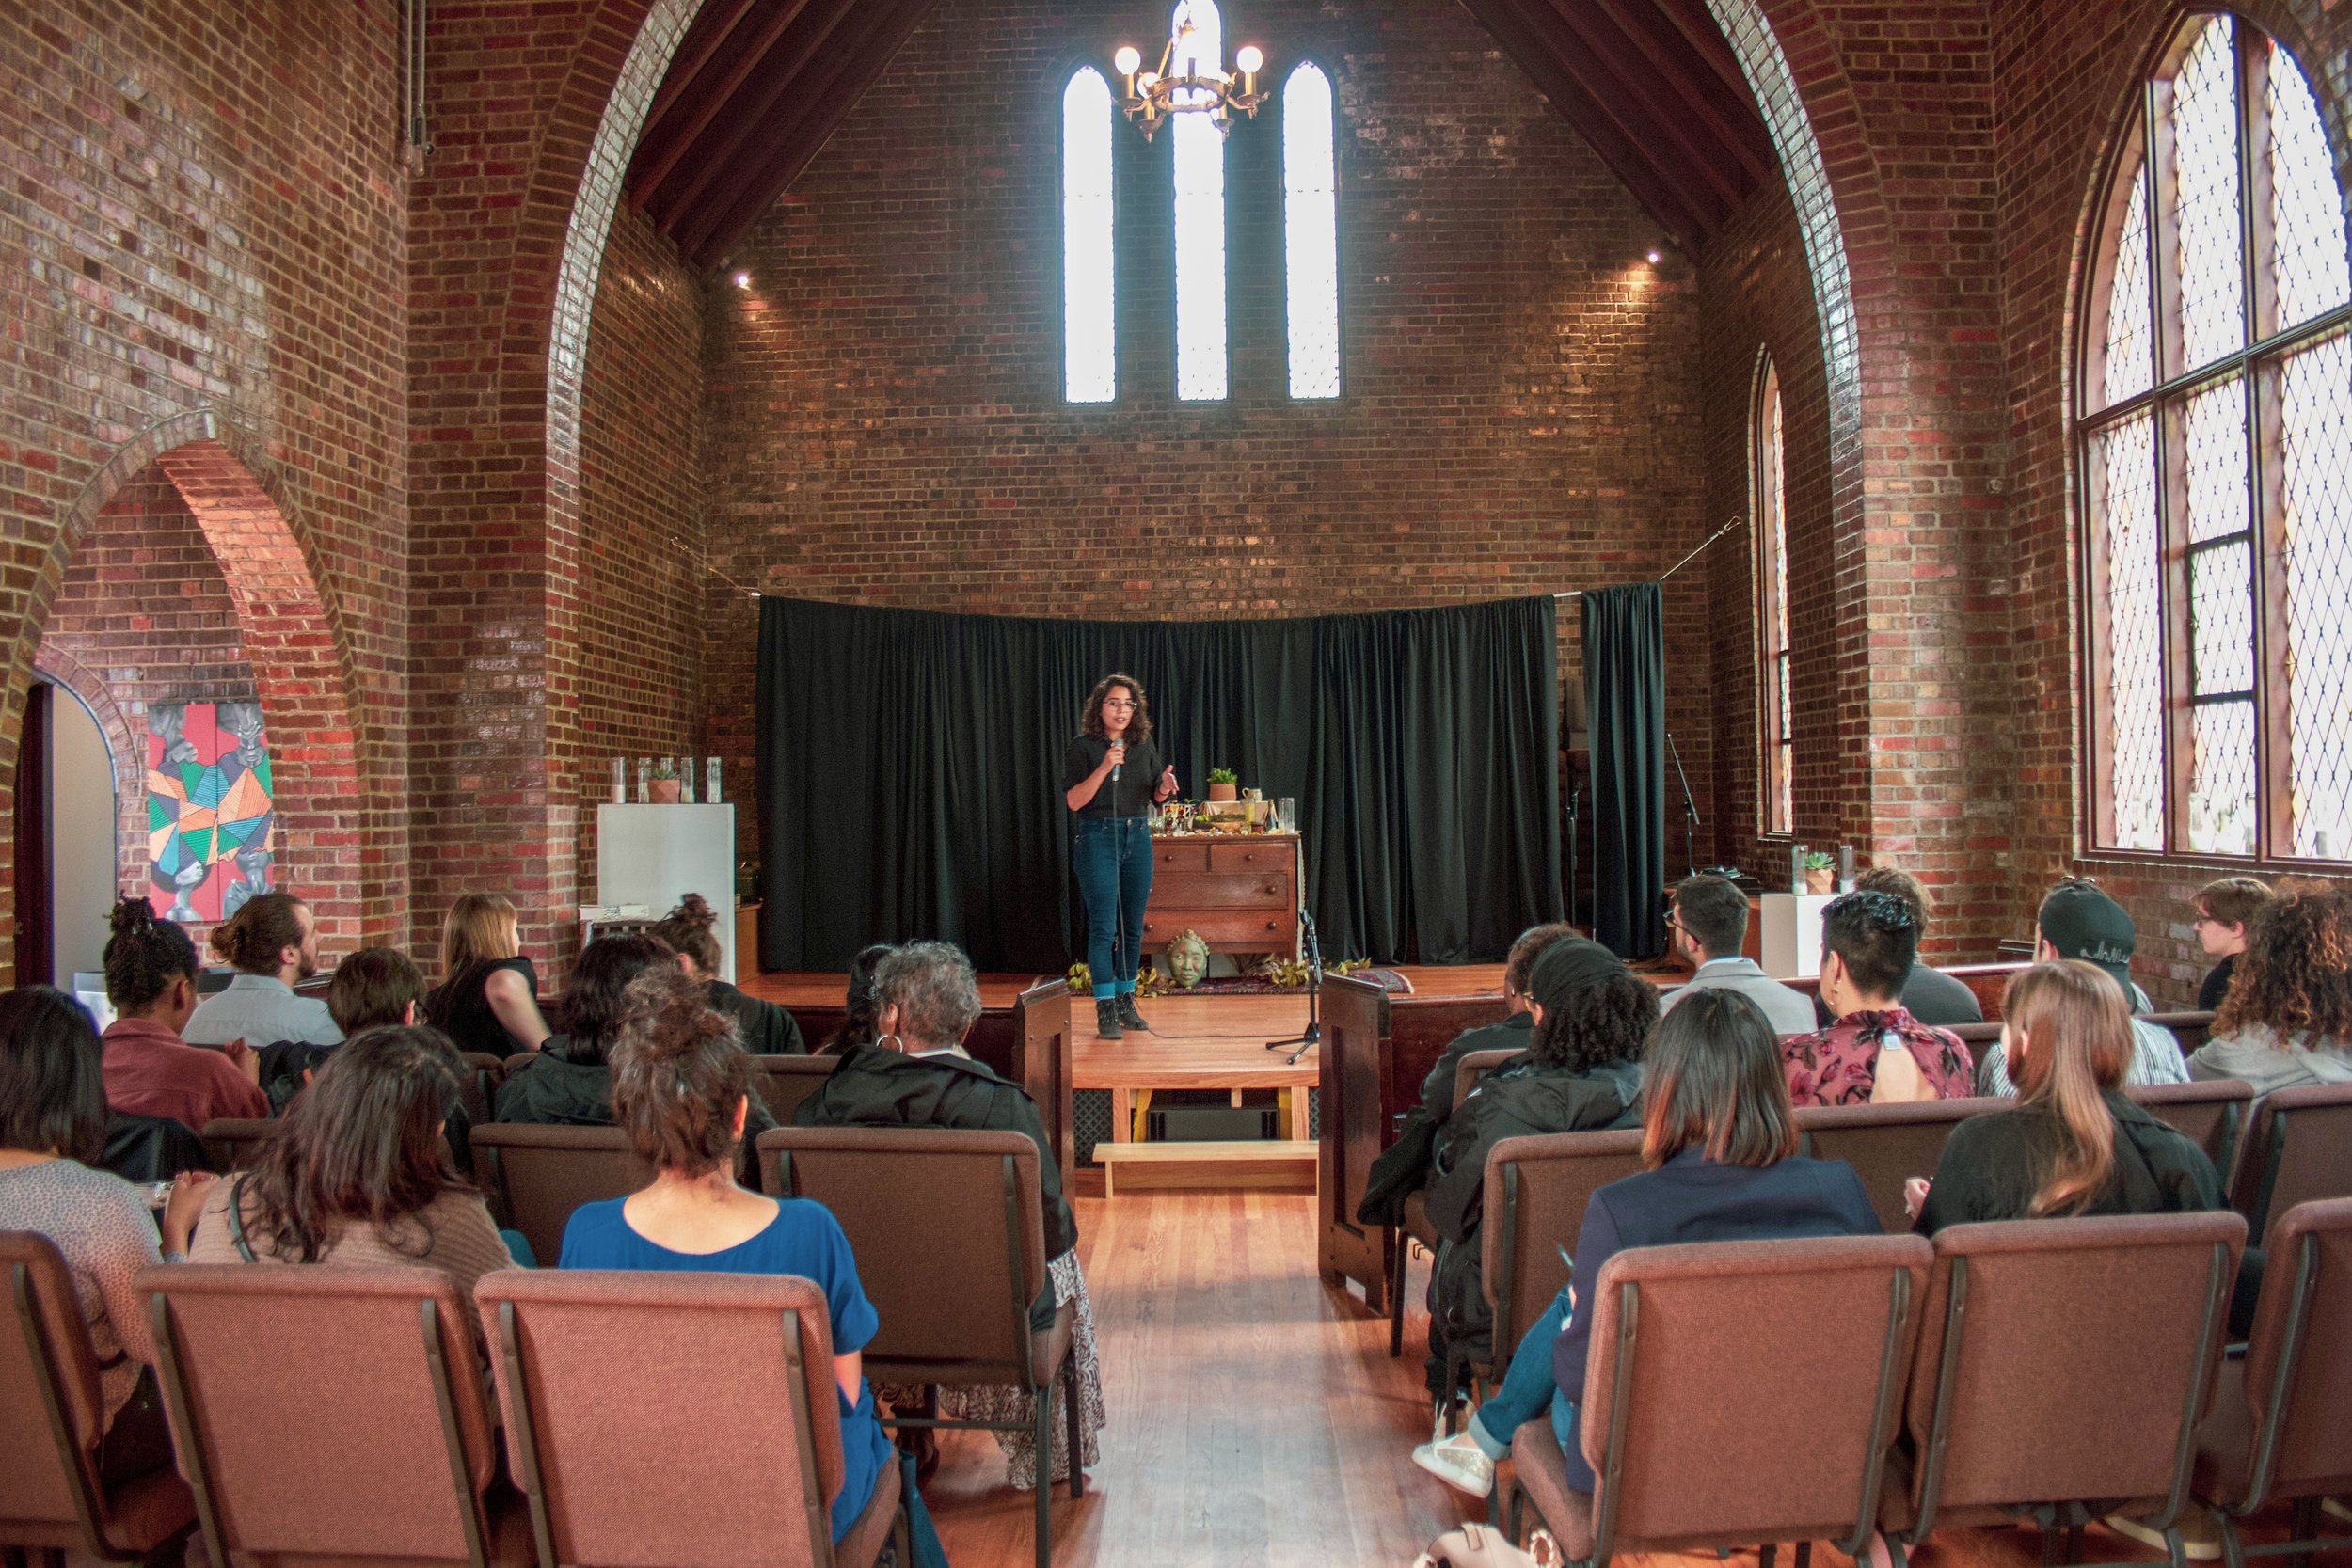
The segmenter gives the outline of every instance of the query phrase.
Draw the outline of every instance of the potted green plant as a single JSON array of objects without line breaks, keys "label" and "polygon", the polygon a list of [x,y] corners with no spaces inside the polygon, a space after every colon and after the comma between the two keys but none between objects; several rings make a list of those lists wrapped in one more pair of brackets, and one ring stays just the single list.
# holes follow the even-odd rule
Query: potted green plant
[{"label": "potted green plant", "polygon": [[1214,801],[1234,801],[1238,795],[1236,775],[1231,768],[1212,768],[1207,772],[1207,800]]},{"label": "potted green plant", "polygon": [[1804,876],[1807,893],[1815,895],[1826,895],[1835,892],[1835,859],[1830,853],[1823,851],[1813,851],[1806,854],[1804,862]]},{"label": "potted green plant", "polygon": [[674,765],[665,761],[657,765],[652,774],[650,794],[652,803],[678,804],[680,795],[680,780]]}]

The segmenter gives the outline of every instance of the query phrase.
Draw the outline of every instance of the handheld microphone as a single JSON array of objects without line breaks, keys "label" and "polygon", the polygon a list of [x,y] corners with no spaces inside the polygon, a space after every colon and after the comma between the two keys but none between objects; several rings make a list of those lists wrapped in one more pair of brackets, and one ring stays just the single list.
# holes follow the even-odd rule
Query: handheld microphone
[{"label": "handheld microphone", "polygon": [[[1123,761],[1114,764],[1111,780],[1115,786],[1118,783],[1123,767]],[[1122,748],[1122,759],[1123,757],[1123,739],[1111,742]]]}]

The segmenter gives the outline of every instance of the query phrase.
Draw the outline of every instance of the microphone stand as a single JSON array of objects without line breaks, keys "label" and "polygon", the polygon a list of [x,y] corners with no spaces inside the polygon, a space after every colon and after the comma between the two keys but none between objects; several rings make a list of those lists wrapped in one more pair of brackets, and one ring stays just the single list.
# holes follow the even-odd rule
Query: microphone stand
[{"label": "microphone stand", "polygon": [[1318,1044],[1320,1039],[1318,997],[1321,965],[1318,936],[1311,915],[1302,910],[1300,915],[1309,958],[1308,994],[1310,1005],[1310,1020],[1302,1036],[1266,1043],[1266,1050],[1277,1050],[1295,1045],[1297,1050],[1285,1059],[1285,1065],[1295,1065],[1305,1053]]},{"label": "microphone stand", "polygon": [[1670,732],[1665,732],[1665,739],[1676,767],[1686,806],[1686,860],[1690,875],[1697,875],[1694,854],[1694,834],[1699,818],[1680,759]]}]

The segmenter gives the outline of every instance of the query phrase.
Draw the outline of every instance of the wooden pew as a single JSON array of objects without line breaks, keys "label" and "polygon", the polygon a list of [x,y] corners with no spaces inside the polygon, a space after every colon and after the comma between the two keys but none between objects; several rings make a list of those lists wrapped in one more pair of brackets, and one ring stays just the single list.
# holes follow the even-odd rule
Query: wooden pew
[{"label": "wooden pew", "polygon": [[1070,994],[1066,981],[1056,977],[1022,991],[1011,1009],[984,1010],[963,1044],[967,1053],[1009,1081],[1022,1085],[1038,1104],[1060,1168],[1064,1193],[1070,1191],[1074,1164],[1073,1090]]},{"label": "wooden pew", "polygon": [[1350,1278],[1360,1285],[1374,1311],[1386,1311],[1393,1233],[1389,1227],[1361,1226],[1355,1217],[1374,1162],[1394,1138],[1394,1118],[1420,1100],[1420,1085],[1448,1044],[1468,1028],[1501,1022],[1507,1010],[1501,994],[1468,997],[1396,996],[1371,983],[1328,975],[1323,981],[1319,1063],[1320,1119],[1318,1159],[1319,1271],[1326,1284],[1343,1289]]},{"label": "wooden pew", "polygon": [[[2025,961],[2003,961],[1994,963],[1947,966],[1939,966],[1945,974],[1966,984],[1979,1002],[1986,1022],[2000,1022],[2002,997],[2010,976],[2031,965]],[[1819,975],[1803,975],[1785,979],[1781,982],[1811,998],[1819,995]]]}]

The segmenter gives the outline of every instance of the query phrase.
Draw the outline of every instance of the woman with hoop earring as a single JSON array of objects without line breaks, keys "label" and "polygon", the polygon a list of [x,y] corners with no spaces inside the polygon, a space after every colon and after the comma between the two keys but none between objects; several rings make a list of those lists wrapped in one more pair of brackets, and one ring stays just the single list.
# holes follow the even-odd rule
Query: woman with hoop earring
[{"label": "woman with hoop earring", "polygon": [[1098,1037],[1120,1039],[1124,1028],[1147,1029],[1134,995],[1140,960],[1143,920],[1152,882],[1151,808],[1178,792],[1173,766],[1164,764],[1154,745],[1144,690],[1133,676],[1114,673],[1098,682],[1087,699],[1082,729],[1065,752],[1066,802],[1076,818],[1073,860],[1088,918],[1087,959],[1096,1008]]}]

